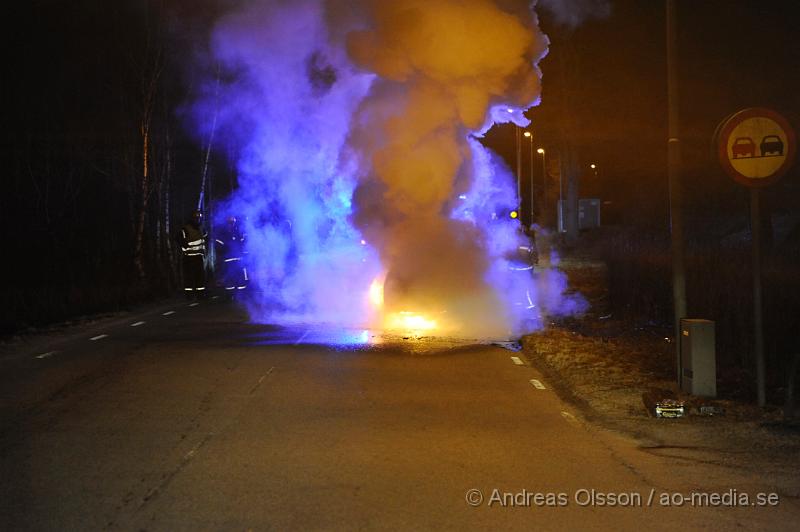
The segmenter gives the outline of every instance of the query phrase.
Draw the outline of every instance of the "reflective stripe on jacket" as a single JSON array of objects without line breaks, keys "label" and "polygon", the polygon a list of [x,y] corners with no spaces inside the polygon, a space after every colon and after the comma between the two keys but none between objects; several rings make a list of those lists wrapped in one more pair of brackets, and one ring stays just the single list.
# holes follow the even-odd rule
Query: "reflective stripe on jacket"
[{"label": "reflective stripe on jacket", "polygon": [[185,256],[204,255],[206,250],[205,241],[205,236],[196,228],[190,224],[188,224],[182,228],[182,237],[181,248]]}]

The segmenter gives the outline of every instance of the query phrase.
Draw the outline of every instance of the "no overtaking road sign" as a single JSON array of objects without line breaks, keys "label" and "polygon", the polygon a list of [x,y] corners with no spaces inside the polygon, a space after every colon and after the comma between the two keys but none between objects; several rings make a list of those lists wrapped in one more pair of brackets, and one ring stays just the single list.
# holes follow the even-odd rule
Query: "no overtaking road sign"
[{"label": "no overtaking road sign", "polygon": [[764,187],[774,183],[791,167],[796,151],[796,140],[794,132],[786,119],[774,111],[763,108],[748,108],[734,114],[722,124],[718,138],[718,150],[720,162],[724,170],[736,181],[748,187]]}]

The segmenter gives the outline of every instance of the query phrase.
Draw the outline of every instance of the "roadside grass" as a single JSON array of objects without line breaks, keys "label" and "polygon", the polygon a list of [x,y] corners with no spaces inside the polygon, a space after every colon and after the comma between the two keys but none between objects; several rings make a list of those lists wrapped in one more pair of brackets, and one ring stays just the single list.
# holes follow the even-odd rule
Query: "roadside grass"
[{"label": "roadside grass", "polygon": [[[726,246],[718,242],[692,242],[687,245],[686,267],[686,289],[689,317],[709,319],[715,322],[718,388],[720,397],[745,401],[754,400],[753,297],[750,246]],[[591,286],[594,281],[606,287],[606,299],[591,300],[595,313],[602,312],[627,325],[628,329],[646,329],[663,338],[672,338],[672,298],[671,257],[667,235],[635,233],[631,231],[614,231],[590,236],[582,259],[596,261],[607,268],[604,278],[587,279],[582,271],[571,271],[567,261],[567,273],[577,289],[590,294],[600,289]],[[794,353],[800,351],[800,332],[797,327],[800,314],[800,257],[796,250],[788,248],[765,254],[763,262],[763,316],[767,374],[768,402],[782,404],[787,369]]]}]

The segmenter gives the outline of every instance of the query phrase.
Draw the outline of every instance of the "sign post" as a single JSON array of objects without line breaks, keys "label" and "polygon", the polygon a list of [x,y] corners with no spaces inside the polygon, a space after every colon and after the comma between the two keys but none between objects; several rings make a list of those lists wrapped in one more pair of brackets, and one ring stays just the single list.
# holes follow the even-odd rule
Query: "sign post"
[{"label": "sign post", "polygon": [[718,140],[718,152],[721,166],[735,181],[751,189],[752,266],[754,311],[754,348],[758,405],[763,407],[765,403],[765,374],[762,303],[760,189],[776,182],[791,167],[796,151],[796,137],[788,121],[776,112],[762,108],[748,108],[734,114],[720,125]]}]

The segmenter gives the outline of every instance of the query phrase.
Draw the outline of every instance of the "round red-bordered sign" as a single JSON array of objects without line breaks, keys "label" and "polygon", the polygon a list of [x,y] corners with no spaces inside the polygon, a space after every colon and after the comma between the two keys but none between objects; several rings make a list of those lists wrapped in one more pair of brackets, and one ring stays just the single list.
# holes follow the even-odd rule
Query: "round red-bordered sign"
[{"label": "round red-bordered sign", "polygon": [[722,124],[718,138],[718,155],[723,169],[736,181],[748,187],[765,187],[774,183],[784,175],[792,165],[796,152],[796,139],[795,134],[788,121],[782,116],[771,110],[763,108],[748,108],[734,114]]}]

